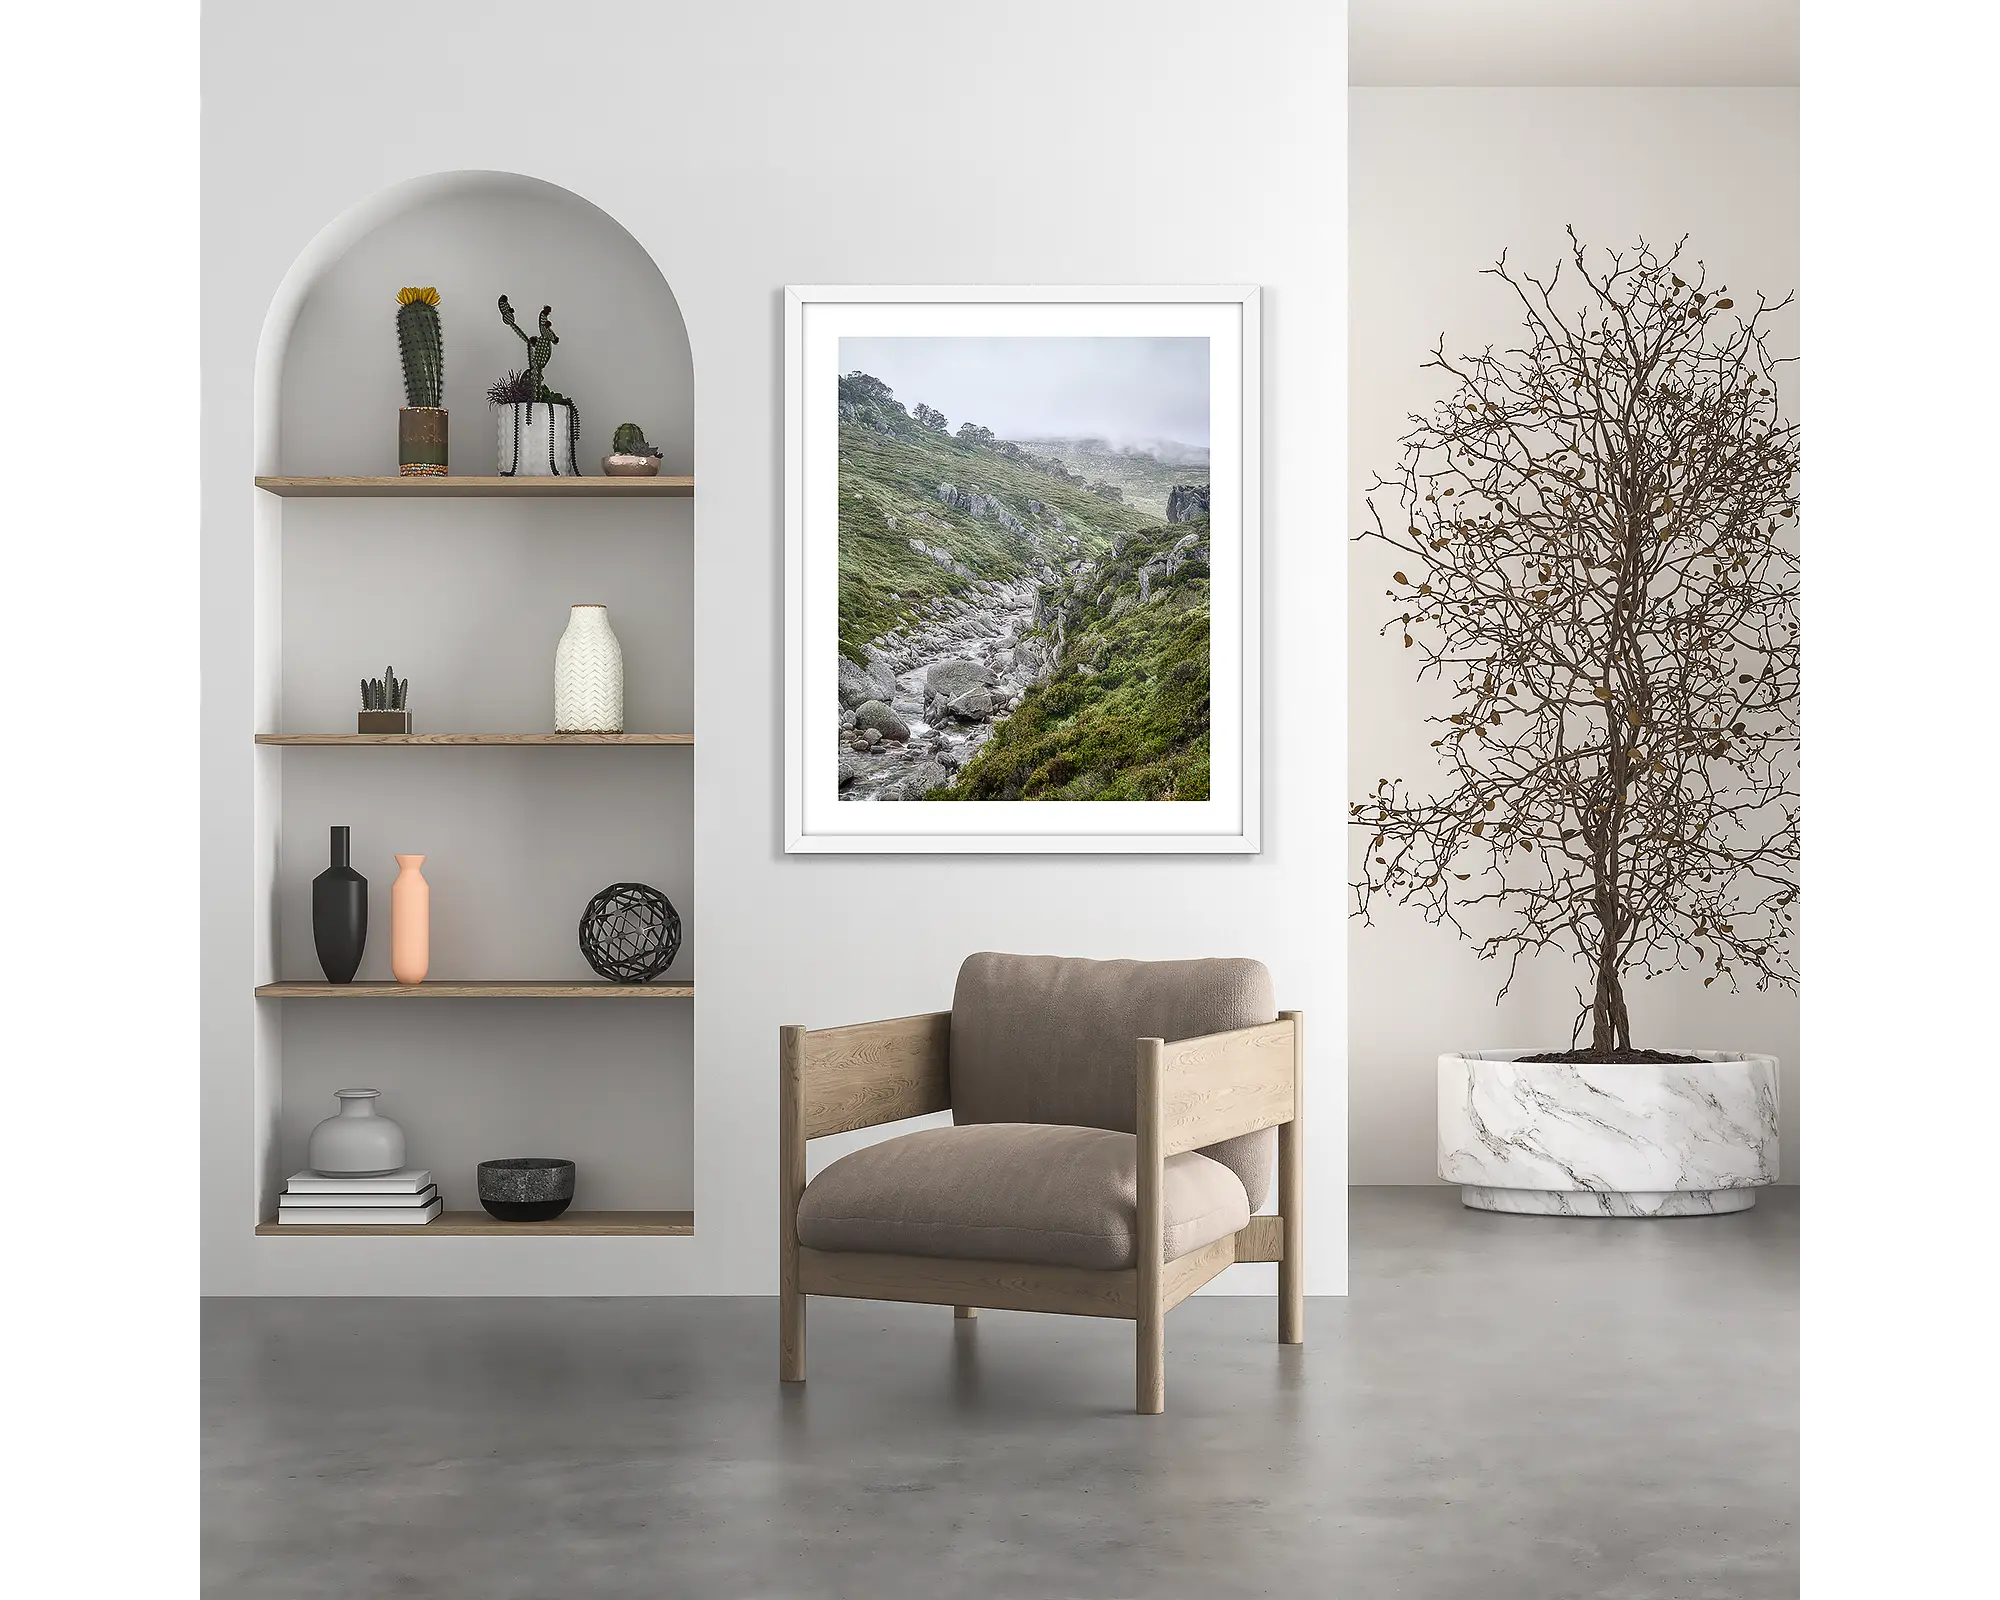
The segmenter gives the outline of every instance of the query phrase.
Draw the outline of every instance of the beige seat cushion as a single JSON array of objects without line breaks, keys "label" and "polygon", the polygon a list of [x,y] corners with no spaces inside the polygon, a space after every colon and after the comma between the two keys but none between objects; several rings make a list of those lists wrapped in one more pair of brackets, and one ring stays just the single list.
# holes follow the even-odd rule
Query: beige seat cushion
[{"label": "beige seat cushion", "polygon": [[[1182,1039],[1276,1021],[1272,982],[1261,962],[1240,958],[1165,961],[1097,960],[984,952],[967,957],[959,972],[952,1011],[949,1067],[953,1120],[958,1123],[1047,1123],[1135,1131],[1137,1038]],[[1262,1129],[1207,1147],[1201,1152],[1234,1171],[1254,1209],[1265,1201],[1275,1160],[1276,1129]]]},{"label": "beige seat cushion", "polygon": [[[835,1160],[806,1187],[796,1224],[801,1244],[814,1249],[1012,1261],[1100,1269],[1128,1268],[1136,1264],[1136,1136],[1076,1126],[992,1123],[920,1131],[879,1143]],[[1243,1228],[1251,1214],[1244,1188],[1231,1170],[1197,1152],[1185,1152],[1163,1162],[1164,1261],[1173,1260]]]}]

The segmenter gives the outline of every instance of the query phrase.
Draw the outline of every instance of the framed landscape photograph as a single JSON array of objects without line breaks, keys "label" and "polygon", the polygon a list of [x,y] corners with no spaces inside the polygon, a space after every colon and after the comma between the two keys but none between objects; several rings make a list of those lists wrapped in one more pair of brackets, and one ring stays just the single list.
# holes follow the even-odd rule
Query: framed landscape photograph
[{"label": "framed landscape photograph", "polygon": [[787,290],[786,849],[795,852],[1255,852],[1259,847],[1259,291],[1249,287],[896,287],[795,287]]}]

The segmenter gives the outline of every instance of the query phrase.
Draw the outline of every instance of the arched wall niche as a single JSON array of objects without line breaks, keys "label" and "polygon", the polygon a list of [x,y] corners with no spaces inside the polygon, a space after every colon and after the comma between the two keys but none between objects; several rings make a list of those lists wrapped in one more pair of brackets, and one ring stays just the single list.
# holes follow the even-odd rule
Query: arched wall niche
[{"label": "arched wall niche", "polygon": [[686,328],[672,290],[646,249],[608,213],[566,188],[524,174],[463,170],[410,179],[355,204],[321,231],[300,254],[274,296],[259,344],[254,454],[258,473],[375,475],[395,472],[396,412],[403,398],[394,326],[395,290],[408,283],[438,288],[445,346],[446,404],[451,413],[452,471],[477,476],[495,471],[497,427],[485,394],[488,385],[525,363],[522,344],[499,320],[496,298],[508,294],[524,327],[548,303],[560,342],[549,368],[549,384],[578,403],[583,430],[578,457],[587,472],[606,450],[618,422],[637,421],[663,453],[663,473],[693,472],[694,374]]},{"label": "arched wall niche", "polygon": [[[358,679],[392,663],[408,679],[418,733],[547,733],[553,654],[573,602],[607,602],[624,651],[628,732],[681,734],[694,729],[693,500],[686,498],[288,498],[256,496],[253,640],[256,732],[353,732]],[[694,373],[685,325],[670,286],[646,250],[605,211],[563,187],[519,174],[466,170],[411,179],[353,204],[306,245],[279,286],[260,333],[253,402],[258,474],[393,476],[401,376],[393,313],[401,285],[439,289],[454,475],[494,474],[498,428],[484,391],[525,357],[494,303],[505,292],[528,327],[547,302],[559,340],[548,381],[581,409],[580,466],[591,474],[619,422],[639,422],[674,475],[694,471]],[[310,925],[311,878],[325,866],[329,825],[351,827],[355,864],[369,880],[369,938],[359,978],[386,979],[395,852],[423,853],[431,892],[431,978],[590,978],[576,945],[576,920],[591,894],[617,880],[645,881],[665,891],[683,916],[684,941],[670,977],[691,977],[701,938],[694,892],[693,770],[687,749],[354,750],[263,746],[255,754],[255,981],[319,978]],[[260,1001],[253,1057],[255,1217],[266,1219],[335,1088],[362,1073],[410,1135],[412,1159],[437,1173],[447,1210],[475,1210],[474,1166],[490,1155],[559,1152],[578,1160],[578,1211],[684,1210],[695,1205],[693,1012],[686,1004],[601,1005],[519,1000],[382,1006]]]}]

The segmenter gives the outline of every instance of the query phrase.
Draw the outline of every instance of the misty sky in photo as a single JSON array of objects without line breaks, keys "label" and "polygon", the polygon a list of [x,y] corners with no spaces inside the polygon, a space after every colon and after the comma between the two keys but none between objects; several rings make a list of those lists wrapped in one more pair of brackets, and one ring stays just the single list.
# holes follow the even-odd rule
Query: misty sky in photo
[{"label": "misty sky in photo", "polygon": [[842,337],[839,360],[842,374],[860,369],[883,381],[911,412],[920,401],[944,412],[954,433],[964,421],[983,425],[1002,438],[1101,437],[1115,444],[1165,440],[1205,448],[1209,443],[1209,340],[1205,337],[1000,337]]}]

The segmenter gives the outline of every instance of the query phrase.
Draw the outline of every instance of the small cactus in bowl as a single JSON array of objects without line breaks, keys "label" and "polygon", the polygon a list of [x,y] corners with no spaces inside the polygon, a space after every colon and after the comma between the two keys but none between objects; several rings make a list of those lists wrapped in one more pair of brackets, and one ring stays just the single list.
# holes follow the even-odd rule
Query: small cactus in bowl
[{"label": "small cactus in bowl", "polygon": [[643,431],[638,424],[627,422],[619,425],[615,431],[611,453],[603,458],[603,470],[608,476],[654,476],[659,472],[661,453],[658,447],[647,442]]}]

